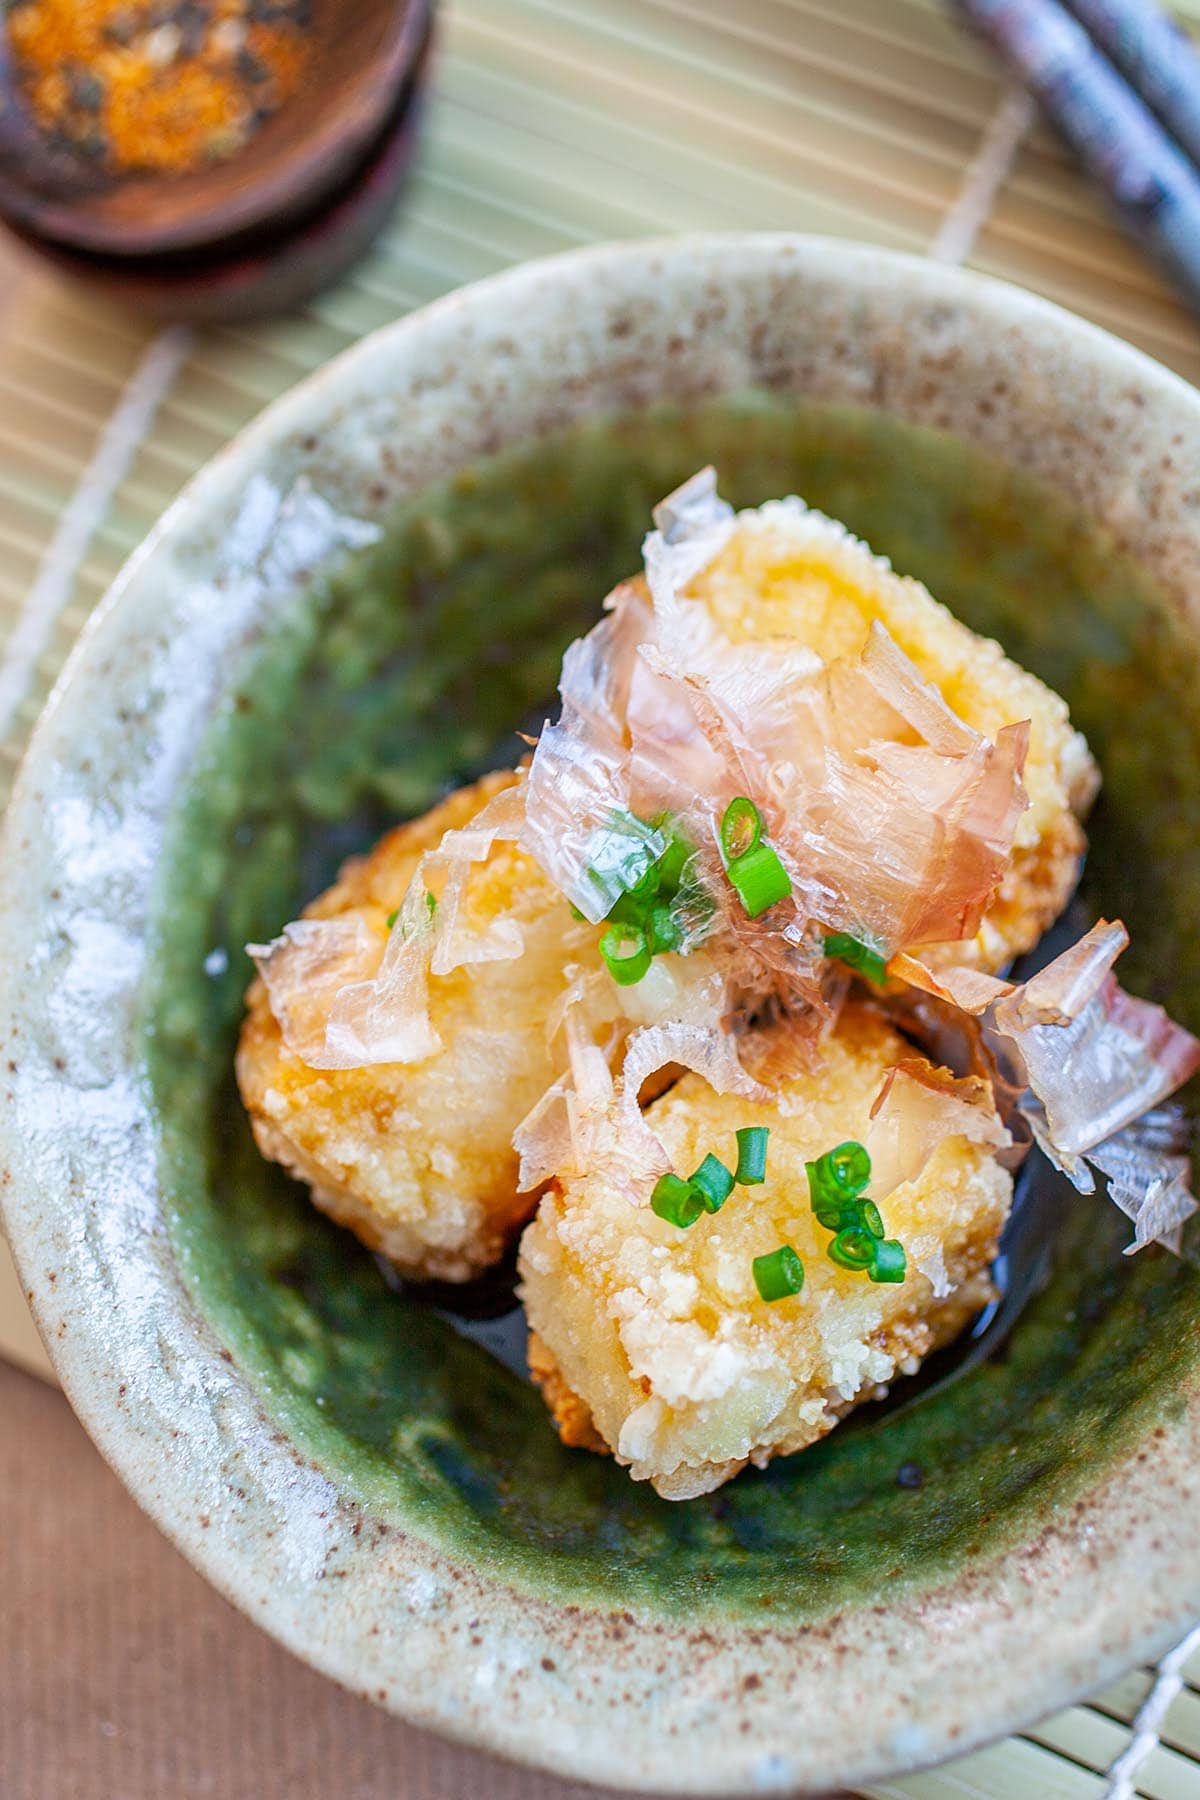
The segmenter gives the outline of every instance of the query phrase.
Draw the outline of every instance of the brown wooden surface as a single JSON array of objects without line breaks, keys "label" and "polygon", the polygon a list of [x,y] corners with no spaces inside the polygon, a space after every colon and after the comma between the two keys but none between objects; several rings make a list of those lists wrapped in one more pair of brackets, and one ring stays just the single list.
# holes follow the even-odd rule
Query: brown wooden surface
[{"label": "brown wooden surface", "polygon": [[136,1507],[83,1434],[60,1393],[0,1362],[0,1621],[0,1795],[5,1800],[416,1800],[603,1800],[598,1791],[513,1769],[410,1729],[307,1669],[237,1613],[191,1570]]}]

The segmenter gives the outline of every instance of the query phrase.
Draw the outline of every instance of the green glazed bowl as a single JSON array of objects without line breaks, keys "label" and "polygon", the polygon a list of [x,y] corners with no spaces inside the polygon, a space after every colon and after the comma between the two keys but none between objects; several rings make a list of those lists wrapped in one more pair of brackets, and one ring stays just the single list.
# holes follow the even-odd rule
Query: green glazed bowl
[{"label": "green glazed bowl", "polygon": [[0,867],[0,1016],[7,1073],[0,1136],[5,1223],[40,1325],[72,1403],[133,1494],[218,1587],[299,1655],[409,1720],[533,1765],[662,1794],[783,1793],[859,1783],[936,1760],[1026,1723],[1172,1643],[1200,1614],[1200,1284],[1191,1263],[1154,1251],[1126,1260],[1115,1209],[1066,1194],[1054,1214],[1052,1273],[995,1355],[884,1410],[870,1408],[811,1451],[692,1503],[663,1503],[609,1462],[561,1448],[531,1387],[434,1308],[389,1288],[370,1257],[255,1155],[229,1076],[250,938],[269,935],[387,822],[518,749],[513,732],[549,706],[560,652],[636,558],[650,503],[710,458],[739,504],[795,490],[835,514],[1066,693],[1106,772],[1082,904],[1130,923],[1126,981],[1200,1028],[1200,398],[1186,385],[1115,341],[1019,291],[872,249],[776,235],[615,246],[529,266],[459,294],[376,335],[278,404],[198,477],[132,561],[83,638],[38,729],[9,811]]}]

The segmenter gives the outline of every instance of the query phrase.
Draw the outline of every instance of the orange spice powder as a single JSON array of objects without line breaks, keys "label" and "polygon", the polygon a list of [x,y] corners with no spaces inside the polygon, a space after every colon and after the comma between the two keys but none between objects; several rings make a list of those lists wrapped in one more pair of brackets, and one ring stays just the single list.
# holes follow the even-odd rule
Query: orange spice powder
[{"label": "orange spice powder", "polygon": [[58,144],[114,173],[184,172],[234,154],[300,87],[308,70],[311,0],[117,0],[3,0],[3,14],[14,65],[30,110],[43,131]]}]

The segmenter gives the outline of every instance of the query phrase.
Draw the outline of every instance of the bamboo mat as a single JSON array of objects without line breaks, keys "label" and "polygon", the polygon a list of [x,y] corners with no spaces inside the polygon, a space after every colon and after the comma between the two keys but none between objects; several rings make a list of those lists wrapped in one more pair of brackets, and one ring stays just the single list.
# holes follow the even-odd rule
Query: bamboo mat
[{"label": "bamboo mat", "polygon": [[[1129,339],[1191,379],[1200,382],[1200,328],[1110,220],[1104,204],[985,53],[937,0],[610,0],[460,0],[446,9],[423,150],[403,207],[369,258],[341,286],[292,315],[263,325],[163,330],[0,255],[0,804],[35,716],[79,628],[123,561],[191,473],[264,405],[362,334],[456,286],[519,260],[603,238],[702,228],[791,228],[851,236],[955,261],[1029,285]],[[1100,1800],[1152,1677],[1138,1670],[1088,1704],[936,1773],[863,1791],[877,1800]],[[1145,1800],[1200,1800],[1200,1653],[1136,1782]],[[0,1350],[45,1371],[10,1269],[0,1265]],[[1190,0],[1179,12],[1200,27],[1200,0]]]}]

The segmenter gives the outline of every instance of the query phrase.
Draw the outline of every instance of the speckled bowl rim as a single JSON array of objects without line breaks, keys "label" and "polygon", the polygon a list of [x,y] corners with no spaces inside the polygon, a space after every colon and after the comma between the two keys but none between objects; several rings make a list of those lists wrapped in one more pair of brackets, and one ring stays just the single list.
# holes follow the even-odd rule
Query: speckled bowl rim
[{"label": "speckled bowl rim", "polygon": [[35,731],[10,804],[0,851],[0,1022],[8,1071],[0,1124],[2,1214],[21,1277],[62,1384],[85,1426],[128,1488],[179,1548],[227,1597],[312,1665],[419,1726],[573,1778],[662,1793],[819,1792],[929,1764],[1024,1725],[1167,1647],[1200,1615],[1200,1554],[1191,1522],[1200,1493],[1200,1394],[1194,1374],[1122,1455],[1097,1464],[1081,1500],[1015,1549],[985,1548],[966,1576],[800,1628],[717,1620],[694,1632],[653,1616],[565,1608],[516,1589],[406,1530],[376,1531],[344,1481],[305,1460],[267,1414],[184,1287],[163,1226],[150,1104],[136,1064],[134,1018],[155,851],[232,655],[256,637],[352,514],[383,509],[412,483],[510,436],[550,426],[587,404],[634,403],[676,388],[736,387],[772,369],[808,393],[876,404],[1010,455],[1100,517],[1195,627],[1200,601],[1200,395],[1158,365],[1056,307],[998,282],[868,247],[791,235],[752,234],[612,245],[530,264],[459,292],[373,335],[276,403],[195,478],[126,567],[83,634]]}]

